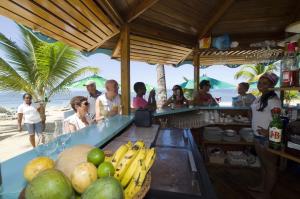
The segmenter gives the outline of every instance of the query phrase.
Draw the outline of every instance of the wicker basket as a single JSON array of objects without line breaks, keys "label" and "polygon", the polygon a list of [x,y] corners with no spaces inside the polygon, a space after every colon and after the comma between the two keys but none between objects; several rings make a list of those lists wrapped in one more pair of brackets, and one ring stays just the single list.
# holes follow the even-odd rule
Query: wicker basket
[{"label": "wicker basket", "polygon": [[[136,194],[133,198],[134,199],[143,199],[146,195],[150,188],[151,182],[151,172],[149,171],[145,179],[140,191],[137,193]],[[19,199],[25,199],[25,187],[21,192],[19,196]],[[105,151],[105,156],[112,156],[113,153],[110,151]]]}]

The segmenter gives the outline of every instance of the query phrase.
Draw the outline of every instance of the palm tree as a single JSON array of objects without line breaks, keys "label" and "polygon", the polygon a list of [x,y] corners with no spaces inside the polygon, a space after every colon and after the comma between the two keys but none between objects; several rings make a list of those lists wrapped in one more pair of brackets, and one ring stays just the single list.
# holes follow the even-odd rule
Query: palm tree
[{"label": "palm tree", "polygon": [[260,64],[254,65],[251,64],[247,65],[243,65],[239,71],[234,75],[235,79],[238,79],[242,77],[246,79],[246,81],[251,82],[257,82],[261,75],[265,73],[266,72],[272,72],[277,71],[278,68],[276,64],[271,64],[267,66],[262,65],[264,64]]},{"label": "palm tree", "polygon": [[45,114],[45,108],[48,101],[44,99],[50,99],[53,95],[66,89],[66,85],[70,84],[77,78],[87,72],[97,73],[99,68],[89,67],[79,68],[78,61],[80,58],[80,52],[60,42],[51,43],[47,43],[40,40],[29,30],[23,26],[19,26],[21,38],[21,42],[17,43],[9,39],[0,32],[0,48],[3,52],[4,56],[0,58],[0,90],[9,91],[26,92],[32,95],[34,101],[39,101],[43,102],[43,108],[41,112],[41,117],[44,124],[46,119]]},{"label": "palm tree", "polygon": [[167,92],[166,87],[165,72],[164,65],[162,64],[157,64],[156,69],[157,73],[157,77],[158,93],[158,107],[160,108],[167,100]]}]

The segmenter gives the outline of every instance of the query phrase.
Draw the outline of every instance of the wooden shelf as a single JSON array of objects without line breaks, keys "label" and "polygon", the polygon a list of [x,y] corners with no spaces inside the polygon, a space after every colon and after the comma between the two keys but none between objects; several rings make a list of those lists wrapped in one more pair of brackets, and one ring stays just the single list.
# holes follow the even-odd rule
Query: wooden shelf
[{"label": "wooden shelf", "polygon": [[287,159],[294,161],[298,163],[300,163],[300,158],[294,156],[283,151],[279,151],[268,148],[267,150],[272,153],[280,156]]},{"label": "wooden shelf", "polygon": [[272,88],[268,90],[281,91],[287,91],[296,90],[300,91],[300,87],[283,87],[279,88]]},{"label": "wooden shelf", "polygon": [[254,144],[253,142],[249,142],[243,141],[236,142],[222,141],[211,141],[203,140],[202,143],[205,144],[220,145],[240,145],[253,146]]},{"label": "wooden shelf", "polygon": [[248,165],[244,166],[240,165],[232,165],[228,163],[225,162],[224,164],[220,164],[208,162],[206,162],[205,165],[209,167],[223,167],[230,168],[245,169],[243,168],[252,169],[260,169],[260,167],[253,167]]}]

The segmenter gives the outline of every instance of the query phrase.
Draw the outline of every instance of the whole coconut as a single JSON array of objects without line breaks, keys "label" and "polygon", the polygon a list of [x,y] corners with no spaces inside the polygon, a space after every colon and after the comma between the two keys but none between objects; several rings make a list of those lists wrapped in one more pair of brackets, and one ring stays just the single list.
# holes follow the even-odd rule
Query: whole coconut
[{"label": "whole coconut", "polygon": [[69,199],[74,197],[74,192],[72,188],[71,182],[68,179],[62,172],[55,169],[49,169],[42,172],[35,177],[27,186],[25,192],[25,198],[28,199]]},{"label": "whole coconut", "polygon": [[89,186],[82,196],[82,199],[123,199],[124,197],[123,189],[122,186],[118,180],[113,177],[109,176],[108,177],[104,177],[97,180]]},{"label": "whole coconut", "polygon": [[76,146],[69,148],[68,148],[61,153],[56,161],[55,166],[55,168],[61,171],[70,179],[71,179],[71,175],[76,166],[81,163],[86,162],[87,162],[87,156],[90,150],[92,150],[94,147],[90,145],[76,145]]}]

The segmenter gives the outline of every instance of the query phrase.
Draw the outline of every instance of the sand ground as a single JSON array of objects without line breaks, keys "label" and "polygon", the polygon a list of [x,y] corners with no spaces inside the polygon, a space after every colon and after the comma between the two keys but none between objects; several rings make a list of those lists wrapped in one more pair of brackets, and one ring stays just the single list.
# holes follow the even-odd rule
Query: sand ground
[{"label": "sand ground", "polygon": [[[19,132],[17,129],[17,120],[15,119],[13,120],[0,120],[0,161],[4,161],[11,158],[23,153],[31,149],[32,149],[32,147],[29,141],[29,137],[25,127],[23,127],[23,131]],[[46,124],[46,128],[45,132],[53,132],[55,126],[54,121],[57,120],[62,120],[63,118],[63,112],[61,109],[55,108],[47,108],[46,116],[47,116]]]}]

